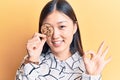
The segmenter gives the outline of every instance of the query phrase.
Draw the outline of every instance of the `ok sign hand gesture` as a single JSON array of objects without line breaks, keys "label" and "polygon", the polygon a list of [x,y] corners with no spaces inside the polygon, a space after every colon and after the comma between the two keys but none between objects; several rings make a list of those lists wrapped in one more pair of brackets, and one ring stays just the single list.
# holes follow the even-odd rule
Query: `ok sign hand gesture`
[{"label": "ok sign hand gesture", "polygon": [[[106,60],[105,59],[106,54],[108,53],[109,47],[107,47],[103,52],[104,43],[103,41],[99,48],[97,54],[95,52],[91,51],[86,52],[83,56],[83,61],[84,59],[85,66],[87,73],[87,74],[92,75],[96,75],[101,73],[103,69],[106,65],[107,64],[111,61],[111,57]],[[90,55],[90,58],[87,57],[87,55]]]}]

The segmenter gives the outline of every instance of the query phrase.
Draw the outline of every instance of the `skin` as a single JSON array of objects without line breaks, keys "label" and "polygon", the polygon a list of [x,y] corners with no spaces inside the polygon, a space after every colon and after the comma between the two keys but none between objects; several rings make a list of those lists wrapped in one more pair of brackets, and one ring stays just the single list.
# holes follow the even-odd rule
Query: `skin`
[{"label": "skin", "polygon": [[[109,47],[105,47],[107,48],[104,50],[103,49],[105,42],[103,41],[98,49],[97,53],[95,53],[95,52],[91,50],[87,52],[83,55],[83,59],[85,64],[86,70],[87,72],[85,73],[92,75],[96,75],[101,74],[102,71],[105,66],[111,61],[111,57],[110,57],[106,60],[105,61],[105,56],[106,56],[109,50]],[[90,55],[90,58],[87,57],[87,55]]]},{"label": "skin", "polygon": [[[67,16],[64,14],[57,11],[52,12],[44,21],[43,24],[47,23],[52,25],[54,29],[53,35],[49,37],[47,37],[47,43],[50,47],[53,54],[60,60],[64,60],[71,56],[71,53],[69,48],[73,38],[74,33],[76,32],[77,28],[76,24],[74,24],[72,20]],[[54,20],[53,18],[54,16]]]},{"label": "skin", "polygon": [[[34,62],[39,61],[39,57],[41,54],[43,47],[43,46],[46,41],[48,45],[49,45],[52,52],[55,56],[57,58],[60,60],[65,60],[71,56],[72,55],[69,48],[73,38],[74,33],[76,32],[77,28],[76,24],[74,24],[70,18],[66,15],[58,11],[54,10],[51,14],[49,14],[43,22],[43,24],[48,23],[52,25],[54,29],[54,32],[52,36],[48,37],[46,35],[38,33],[35,33],[33,37],[31,38],[33,39],[28,40],[27,44],[27,48],[29,57],[29,60]],[[106,60],[104,60],[105,57],[108,52],[108,46],[103,52],[104,41],[100,46],[97,53],[94,52],[90,50],[91,51],[86,52],[83,56],[84,64],[85,62],[86,73],[92,75],[96,75],[101,73],[106,64],[110,62],[111,58],[110,58]],[[87,55],[91,55],[90,56],[88,59]],[[41,37],[42,39],[39,38]]]}]

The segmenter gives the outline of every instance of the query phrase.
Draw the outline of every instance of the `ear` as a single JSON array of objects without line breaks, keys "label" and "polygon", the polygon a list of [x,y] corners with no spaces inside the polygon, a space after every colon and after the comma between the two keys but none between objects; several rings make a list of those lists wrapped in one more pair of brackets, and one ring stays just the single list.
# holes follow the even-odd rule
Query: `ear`
[{"label": "ear", "polygon": [[73,26],[73,34],[75,34],[77,30],[77,26],[78,28],[77,23],[74,23]]}]

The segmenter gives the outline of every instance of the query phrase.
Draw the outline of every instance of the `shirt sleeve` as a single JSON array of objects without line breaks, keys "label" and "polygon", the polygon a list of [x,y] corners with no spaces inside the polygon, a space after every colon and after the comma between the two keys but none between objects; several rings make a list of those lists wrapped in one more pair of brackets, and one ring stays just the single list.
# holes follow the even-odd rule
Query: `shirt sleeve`
[{"label": "shirt sleeve", "polygon": [[45,77],[39,76],[39,71],[38,73],[39,67],[40,66],[32,63],[22,64],[24,63],[24,59],[19,69],[17,70],[15,79],[18,80],[47,80],[44,78]]},{"label": "shirt sleeve", "polygon": [[82,73],[81,80],[102,80],[102,78],[100,74],[98,75],[93,75],[95,76],[91,75],[87,75],[89,74]]}]

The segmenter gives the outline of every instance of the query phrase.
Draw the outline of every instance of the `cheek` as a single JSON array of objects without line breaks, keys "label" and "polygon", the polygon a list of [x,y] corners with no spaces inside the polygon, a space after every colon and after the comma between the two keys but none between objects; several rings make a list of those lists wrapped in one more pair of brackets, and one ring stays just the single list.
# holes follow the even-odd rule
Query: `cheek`
[{"label": "cheek", "polygon": [[73,37],[74,33],[72,28],[71,30],[69,30],[65,31],[64,36],[67,42],[71,43],[72,39],[73,41]]},{"label": "cheek", "polygon": [[64,32],[63,30],[64,34],[73,35],[74,33],[74,26],[68,25],[67,28],[65,28]]},{"label": "cheek", "polygon": [[73,39],[73,33],[67,32],[69,33],[65,33],[64,36],[64,38],[65,42],[70,43],[71,43],[71,42]]},{"label": "cheek", "polygon": [[62,32],[63,35],[69,38],[71,38],[74,34],[72,29],[70,30],[71,29],[67,30],[64,30],[66,31]]}]

